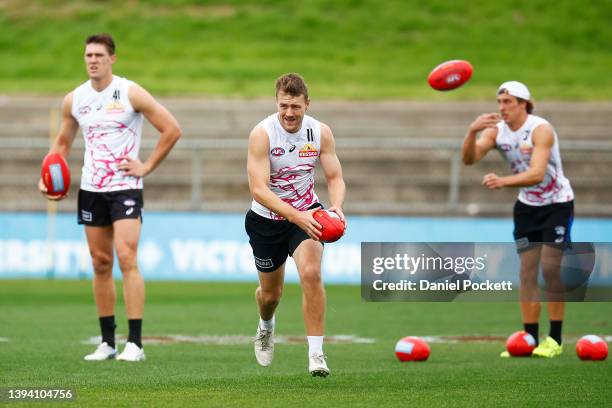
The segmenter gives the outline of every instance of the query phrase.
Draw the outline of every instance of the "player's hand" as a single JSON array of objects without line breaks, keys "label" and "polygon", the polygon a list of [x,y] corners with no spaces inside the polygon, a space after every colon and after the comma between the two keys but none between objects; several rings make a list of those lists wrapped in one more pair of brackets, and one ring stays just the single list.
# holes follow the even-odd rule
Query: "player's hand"
[{"label": "player's hand", "polygon": [[495,174],[496,173],[488,173],[490,174],[486,174],[483,178],[482,185],[483,185],[492,190],[496,189],[500,189],[504,187],[503,179]]},{"label": "player's hand", "polygon": [[42,180],[42,178],[40,178],[38,184],[38,189],[47,200],[55,201],[59,201],[66,197],[68,195],[52,195],[48,194],[48,191]]},{"label": "player's hand", "polygon": [[322,226],[314,219],[313,215],[319,208],[309,210],[297,212],[289,221],[295,224],[299,227],[312,239],[316,241],[320,241],[321,232]]},{"label": "player's hand", "polygon": [[150,172],[146,165],[142,163],[139,159],[134,159],[128,156],[123,156],[119,159],[123,161],[118,165],[118,169],[123,171],[123,174],[127,176],[142,177],[146,176]]},{"label": "player's hand", "polygon": [[340,206],[333,206],[328,209],[328,211],[330,211],[336,213],[340,218],[343,223],[344,223],[346,229],[347,225],[347,222],[342,209]]},{"label": "player's hand", "polygon": [[470,126],[470,132],[479,132],[487,128],[495,128],[497,123],[502,120],[501,116],[497,113],[487,113],[479,116]]}]

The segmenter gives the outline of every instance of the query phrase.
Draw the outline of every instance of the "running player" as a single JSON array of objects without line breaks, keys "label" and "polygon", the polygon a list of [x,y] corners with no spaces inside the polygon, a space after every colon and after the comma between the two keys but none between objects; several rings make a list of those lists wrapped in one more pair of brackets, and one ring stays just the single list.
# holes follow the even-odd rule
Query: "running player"
[{"label": "running player", "polygon": [[[102,342],[93,353],[84,357],[87,361],[113,359],[137,362],[145,359],[141,336],[145,296],[144,281],[137,264],[137,252],[142,220],[143,196],[143,178],[154,170],[167,155],[182,134],[176,119],[142,87],[124,78],[113,75],[112,66],[116,60],[114,40],[107,34],[95,34],[86,39],[84,57],[89,80],[65,96],[63,103],[61,128],[50,151],[68,156],[79,126],[81,127],[85,143],[85,154],[78,200],[78,223],[84,226],[94,270],[93,289],[102,337]],[[128,341],[122,353],[118,355],[115,343],[115,312],[116,294],[112,273],[114,248],[123,277],[123,286],[129,330]],[[157,145],[146,161],[142,162],[138,159],[143,116],[159,131],[160,135]],[[41,180],[38,188],[48,199],[57,200],[62,197],[50,196]]]},{"label": "running player", "polygon": [[[492,149],[497,149],[509,164],[513,175],[501,177],[491,172],[483,177],[482,184],[492,190],[508,187],[520,187],[518,198],[514,207],[514,237],[520,258],[520,289],[521,307],[524,329],[538,341],[540,309],[540,294],[537,281],[540,267],[547,287],[547,306],[550,323],[549,337],[535,348],[532,355],[542,357],[554,357],[562,354],[562,326],[564,315],[563,286],[560,279],[560,268],[563,250],[570,245],[570,231],[572,226],[574,193],[568,179],[564,176],[559,149],[558,138],[551,124],[541,117],[533,115],[534,105],[528,88],[520,82],[510,81],[502,84],[497,91],[498,113],[482,114],[470,125],[462,146],[462,160],[468,166],[480,160]],[[501,357],[509,357],[509,352],[503,352]]]},{"label": "running player", "polygon": [[293,257],[297,267],[303,292],[302,305],[308,343],[309,371],[313,376],[327,376],[330,372],[323,351],[324,322],[326,297],[321,277],[321,262],[323,246],[319,239],[321,226],[314,220],[313,214],[321,205],[314,189],[314,176],[315,164],[319,159],[327,181],[331,206],[328,210],[336,212],[344,222],[342,207],[345,195],[345,187],[332,133],[328,126],[305,114],[310,102],[306,85],[299,74],[285,74],[276,81],[276,93],[277,111],[260,122],[252,131],[249,138],[247,168],[250,188],[253,199],[251,208],[246,215],[245,227],[250,239],[260,283],[255,295],[260,317],[254,344],[256,359],[261,366],[268,366],[272,363],[274,347],[275,310],[280,300],[284,282],[285,262],[288,255]]}]

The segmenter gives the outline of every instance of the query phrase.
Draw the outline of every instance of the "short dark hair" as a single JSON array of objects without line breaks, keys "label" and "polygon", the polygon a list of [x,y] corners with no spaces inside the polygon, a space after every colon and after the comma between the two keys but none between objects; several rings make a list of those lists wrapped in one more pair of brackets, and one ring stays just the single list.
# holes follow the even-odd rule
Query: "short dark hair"
[{"label": "short dark hair", "polygon": [[[520,104],[520,102],[525,102],[526,104],[526,111],[529,115],[530,114],[534,111],[535,107],[533,100],[525,99],[514,96]],[[508,90],[504,88],[499,90],[498,95],[502,94],[506,94],[512,96],[508,91]]]},{"label": "short dark hair", "polygon": [[99,44],[103,44],[106,48],[108,52],[111,56],[115,54],[115,44],[113,39],[111,35],[106,33],[100,33],[98,34],[91,35],[86,39],[85,46],[92,43]]},{"label": "short dark hair", "polygon": [[526,110],[528,114],[530,114],[534,111],[535,107],[533,101],[520,98],[516,97],[519,102],[524,101],[526,104]]},{"label": "short dark hair", "polygon": [[281,91],[295,97],[299,97],[299,96],[304,94],[305,100],[309,100],[307,87],[302,76],[296,73],[288,73],[279,77],[276,82],[276,97],[280,91]]}]

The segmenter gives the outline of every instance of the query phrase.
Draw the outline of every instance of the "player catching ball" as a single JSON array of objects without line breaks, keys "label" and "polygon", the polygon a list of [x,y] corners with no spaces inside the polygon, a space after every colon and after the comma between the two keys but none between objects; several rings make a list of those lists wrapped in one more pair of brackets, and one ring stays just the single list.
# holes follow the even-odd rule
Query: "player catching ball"
[{"label": "player catching ball", "polygon": [[[520,258],[520,302],[524,328],[538,343],[538,329],[541,305],[538,283],[538,274],[541,267],[547,290],[547,306],[550,323],[549,336],[533,350],[533,356],[554,358],[562,353],[562,326],[564,315],[563,287],[560,276],[560,267],[564,249],[571,245],[570,233],[574,211],[573,206],[574,194],[569,181],[563,172],[557,134],[548,121],[532,114],[534,106],[529,90],[524,84],[516,81],[502,83],[497,92],[498,113],[489,113],[479,116],[469,127],[462,146],[462,160],[467,166],[477,162],[493,149],[498,150],[508,163],[513,174],[508,176],[501,176],[491,173],[484,176],[482,183],[486,188],[493,190],[509,187],[519,187],[519,195],[514,207],[514,238]],[[509,353],[505,350],[501,357],[509,357]]]}]

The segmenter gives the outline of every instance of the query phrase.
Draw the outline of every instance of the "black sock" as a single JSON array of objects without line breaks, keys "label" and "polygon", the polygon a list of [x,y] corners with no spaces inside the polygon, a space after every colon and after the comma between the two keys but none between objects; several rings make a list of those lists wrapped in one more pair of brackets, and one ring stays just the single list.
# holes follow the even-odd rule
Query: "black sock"
[{"label": "black sock", "polygon": [[561,335],[562,329],[562,325],[563,321],[561,320],[556,321],[554,320],[550,320],[550,329],[549,336],[552,337],[560,346],[562,343]]},{"label": "black sock", "polygon": [[102,336],[102,342],[106,342],[110,347],[115,348],[115,329],[116,327],[114,319],[114,315],[110,316],[100,317],[99,318],[100,327]]},{"label": "black sock", "polygon": [[539,327],[539,323],[524,323],[524,329],[527,333],[531,334],[534,338],[536,343],[536,347],[539,343],[538,335]]},{"label": "black sock", "polygon": [[135,344],[140,348],[142,348],[141,338],[142,326],[142,319],[129,319],[128,321],[129,327],[129,331],[128,342],[131,342]]}]

